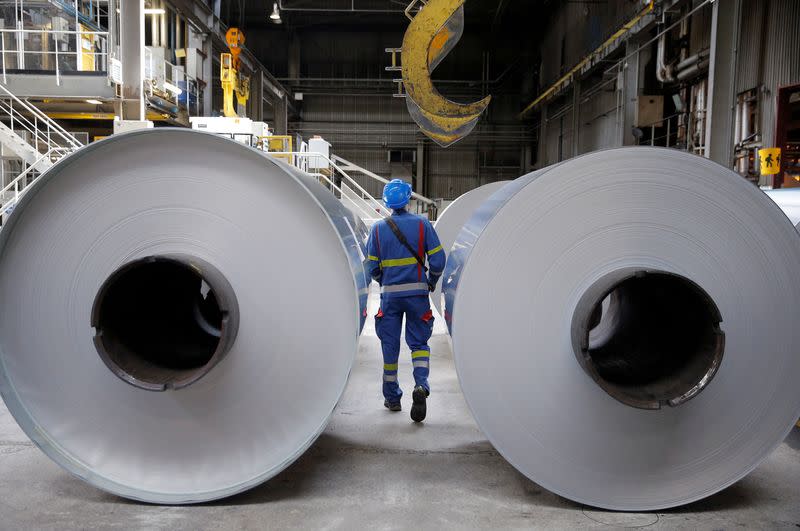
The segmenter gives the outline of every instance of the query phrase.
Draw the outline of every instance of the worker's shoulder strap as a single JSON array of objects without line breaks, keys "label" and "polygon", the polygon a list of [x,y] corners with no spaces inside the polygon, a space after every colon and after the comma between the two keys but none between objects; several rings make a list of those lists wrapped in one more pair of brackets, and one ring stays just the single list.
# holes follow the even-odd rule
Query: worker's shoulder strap
[{"label": "worker's shoulder strap", "polygon": [[423,269],[427,272],[427,268],[424,259],[415,251],[399,228],[394,220],[389,217],[383,218],[401,244],[409,251]]}]

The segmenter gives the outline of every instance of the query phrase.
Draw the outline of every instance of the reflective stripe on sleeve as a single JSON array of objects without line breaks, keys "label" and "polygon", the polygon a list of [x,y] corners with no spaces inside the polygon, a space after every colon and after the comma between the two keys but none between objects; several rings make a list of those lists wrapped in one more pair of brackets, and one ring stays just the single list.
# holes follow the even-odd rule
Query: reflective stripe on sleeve
[{"label": "reflective stripe on sleeve", "polygon": [[427,254],[430,256],[431,256],[443,250],[443,249],[442,245],[439,245],[439,246],[431,250],[429,250]]},{"label": "reflective stripe on sleeve", "polygon": [[401,284],[386,286],[381,286],[381,293],[393,293],[409,291],[420,290],[428,291],[428,285],[425,283],[409,283],[407,284]]},{"label": "reflective stripe on sleeve", "polygon": [[379,258],[375,256],[371,255],[369,255],[368,258],[368,260],[373,261],[379,261]]}]

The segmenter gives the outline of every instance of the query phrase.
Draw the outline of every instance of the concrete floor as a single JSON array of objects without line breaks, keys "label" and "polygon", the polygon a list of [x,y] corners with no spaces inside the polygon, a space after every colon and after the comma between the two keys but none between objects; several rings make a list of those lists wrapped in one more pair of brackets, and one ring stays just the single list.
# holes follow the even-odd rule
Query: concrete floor
[{"label": "concrete floor", "polygon": [[[20,431],[4,406],[0,403],[0,529],[217,529],[221,530],[307,528],[418,529],[445,528],[558,528],[645,527],[673,529],[727,529],[738,527],[753,529],[800,529],[800,429],[795,429],[777,451],[747,478],[723,492],[687,507],[659,513],[635,514],[591,510],[550,493],[516,472],[488,443],[469,413],[458,385],[448,340],[440,321],[433,339],[432,395],[427,423],[415,426],[408,417],[409,399],[402,414],[391,414],[383,408],[379,393],[381,366],[379,345],[370,319],[348,387],[325,433],[299,461],[273,480],[249,492],[219,502],[187,507],[162,507],[135,503],[98,491],[66,473],[44,456]],[[409,386],[411,369],[408,351],[404,350],[400,369],[401,381]]]}]

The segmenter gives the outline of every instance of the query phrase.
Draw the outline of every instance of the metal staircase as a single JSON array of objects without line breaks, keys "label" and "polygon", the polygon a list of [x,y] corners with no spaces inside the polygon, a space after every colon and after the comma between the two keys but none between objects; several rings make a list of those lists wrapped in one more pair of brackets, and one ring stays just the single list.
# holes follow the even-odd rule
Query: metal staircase
[{"label": "metal staircase", "polygon": [[0,221],[13,210],[14,206],[25,191],[41,174],[63,157],[82,146],[81,142],[57,123],[29,102],[17,97],[0,82],[0,143],[4,153],[13,153],[21,162],[22,171],[8,181],[3,174],[3,186],[0,190]]},{"label": "metal staircase", "polygon": [[[289,160],[295,165],[316,179],[327,188],[348,208],[361,218],[368,227],[384,217],[391,215],[391,211],[385,207],[383,203],[370,194],[350,173],[359,173],[382,184],[389,183],[387,179],[334,155],[329,158],[325,154],[314,152],[269,152],[269,155]],[[415,193],[412,196],[429,211],[434,211],[437,207],[437,202]],[[314,167],[327,166],[324,170],[314,171],[309,171],[303,160],[314,159]]]},{"label": "metal staircase", "polygon": [[[374,180],[383,185],[390,181],[356,164],[346,160],[336,155],[332,155],[332,164],[342,173],[359,174],[370,179]],[[415,192],[412,195],[412,199],[416,200],[418,213],[427,212],[432,221],[436,219],[440,203]]]}]

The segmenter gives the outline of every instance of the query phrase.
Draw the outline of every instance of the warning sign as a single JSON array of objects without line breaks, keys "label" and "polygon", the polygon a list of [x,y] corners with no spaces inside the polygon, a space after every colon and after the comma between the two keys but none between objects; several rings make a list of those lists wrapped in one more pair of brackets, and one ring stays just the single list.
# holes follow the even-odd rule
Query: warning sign
[{"label": "warning sign", "polygon": [[760,161],[760,171],[761,175],[775,175],[780,173],[781,155],[781,148],[766,148],[758,150]]}]

